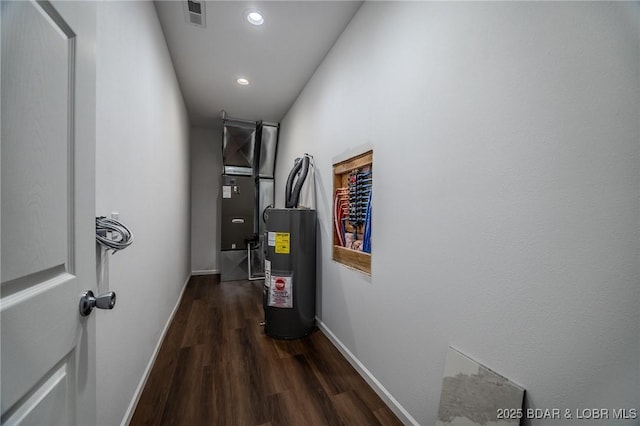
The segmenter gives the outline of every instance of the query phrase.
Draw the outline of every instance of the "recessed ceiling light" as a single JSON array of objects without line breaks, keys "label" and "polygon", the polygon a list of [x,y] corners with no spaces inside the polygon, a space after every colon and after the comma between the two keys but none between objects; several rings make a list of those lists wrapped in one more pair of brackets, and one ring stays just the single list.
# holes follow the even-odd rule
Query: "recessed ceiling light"
[{"label": "recessed ceiling light", "polygon": [[262,25],[264,22],[264,18],[261,12],[255,9],[250,9],[246,11],[245,12],[245,17],[250,24],[257,26]]},{"label": "recessed ceiling light", "polygon": [[249,80],[245,78],[239,78],[236,80],[239,85],[246,86],[250,84]]}]

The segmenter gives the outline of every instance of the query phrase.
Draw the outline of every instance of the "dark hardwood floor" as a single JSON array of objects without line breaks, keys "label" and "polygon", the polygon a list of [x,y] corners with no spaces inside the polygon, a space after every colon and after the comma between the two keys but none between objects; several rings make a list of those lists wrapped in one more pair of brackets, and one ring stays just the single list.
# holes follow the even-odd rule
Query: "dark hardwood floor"
[{"label": "dark hardwood floor", "polygon": [[165,338],[130,425],[398,425],[402,424],[322,333],[317,329],[308,337],[292,341],[276,340],[265,336],[260,323],[262,319],[262,281],[219,282],[219,276],[198,276],[191,279]]}]

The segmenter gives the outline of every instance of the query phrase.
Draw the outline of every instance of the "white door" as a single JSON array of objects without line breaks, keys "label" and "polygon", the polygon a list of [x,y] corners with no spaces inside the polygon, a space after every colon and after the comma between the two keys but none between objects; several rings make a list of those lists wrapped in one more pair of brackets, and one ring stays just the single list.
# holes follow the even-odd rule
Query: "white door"
[{"label": "white door", "polygon": [[1,63],[0,110],[1,146],[1,271],[0,275],[1,395],[1,424],[95,425],[95,316],[79,316],[79,298],[82,290],[96,288],[94,220],[95,198],[95,4],[91,2],[60,2],[2,1],[0,5]]}]

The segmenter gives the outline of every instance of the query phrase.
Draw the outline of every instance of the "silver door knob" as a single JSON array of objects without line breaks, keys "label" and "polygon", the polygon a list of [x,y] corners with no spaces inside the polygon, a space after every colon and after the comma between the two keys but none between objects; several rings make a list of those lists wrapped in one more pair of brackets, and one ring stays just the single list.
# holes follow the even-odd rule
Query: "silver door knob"
[{"label": "silver door knob", "polygon": [[91,290],[87,290],[82,293],[80,298],[79,309],[81,316],[87,316],[91,313],[94,308],[105,309],[113,309],[116,303],[116,296],[115,292],[110,292],[102,294],[96,297]]}]

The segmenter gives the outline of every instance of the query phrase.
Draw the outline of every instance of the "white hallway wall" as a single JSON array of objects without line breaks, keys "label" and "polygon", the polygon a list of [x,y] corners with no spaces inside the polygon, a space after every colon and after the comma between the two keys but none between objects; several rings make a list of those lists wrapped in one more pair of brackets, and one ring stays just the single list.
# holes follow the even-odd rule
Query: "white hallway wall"
[{"label": "white hallway wall", "polygon": [[97,424],[114,425],[121,423],[190,271],[190,207],[189,126],[185,107],[154,7],[152,2],[102,2],[98,6],[97,85],[96,215],[105,215],[118,210],[122,222],[131,228],[135,239],[133,245],[109,258],[109,281],[98,286],[101,291],[111,290],[117,292],[117,304],[113,311],[97,311]]},{"label": "white hallway wall", "polygon": [[220,273],[220,234],[219,230],[221,197],[220,177],[223,169],[222,162],[222,131],[196,127],[191,129],[191,187],[192,209],[191,236],[191,251],[192,255],[191,264],[192,271],[197,274]]},{"label": "white hallway wall", "polygon": [[[369,2],[363,5],[283,120],[278,163],[283,166],[305,151],[315,155],[321,247],[319,255],[319,318],[421,425],[432,425],[436,419],[446,349],[450,344],[527,388],[527,408],[629,408],[639,406],[640,360],[640,267],[640,167],[640,8],[638,3],[436,3]],[[372,144],[374,151],[373,261],[371,279],[331,261],[332,158],[360,144]],[[288,168],[280,167],[277,174],[277,205],[281,207]]]}]

